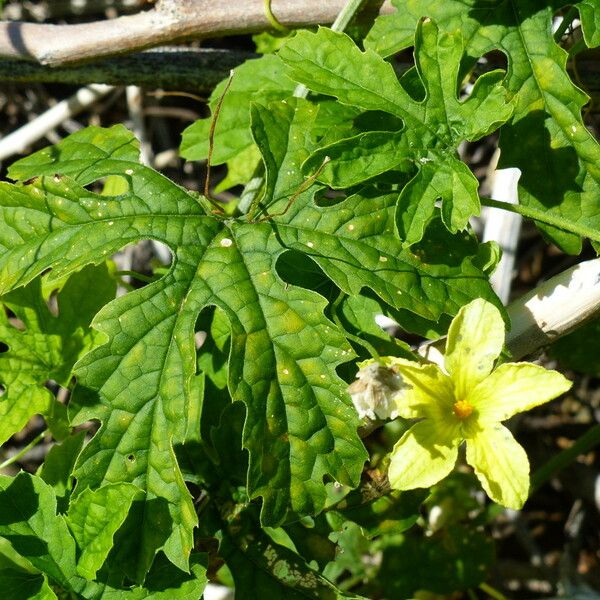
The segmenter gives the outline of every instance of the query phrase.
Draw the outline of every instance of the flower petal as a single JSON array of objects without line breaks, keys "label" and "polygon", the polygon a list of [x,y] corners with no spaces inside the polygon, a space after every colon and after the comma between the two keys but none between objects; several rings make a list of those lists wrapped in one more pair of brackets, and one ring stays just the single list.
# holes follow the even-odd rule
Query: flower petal
[{"label": "flower petal", "polygon": [[468,400],[479,413],[478,420],[481,424],[496,423],[507,419],[519,412],[525,411],[544,403],[556,397],[570,389],[572,383],[558,372],[528,363],[507,363],[502,365],[471,391]]},{"label": "flower petal", "polygon": [[449,329],[445,357],[445,366],[454,383],[456,399],[460,400],[465,399],[471,389],[491,373],[494,362],[501,352],[505,336],[505,325],[499,310],[492,304],[482,299],[476,299],[462,308],[452,322]]},{"label": "flower petal", "polygon": [[399,415],[407,419],[424,417],[443,421],[451,413],[454,400],[452,380],[435,364],[421,364],[400,358],[386,357],[386,366],[391,367],[399,373],[403,383],[403,387],[395,397]]},{"label": "flower petal", "polygon": [[467,461],[473,468],[483,488],[491,499],[507,508],[520,509],[527,499],[529,488],[529,461],[523,448],[514,438],[508,429],[502,425],[497,425],[483,428],[472,437],[467,440],[467,448],[466,455]]},{"label": "flower petal", "polygon": [[458,447],[462,440],[459,434],[459,426],[449,426],[429,420],[424,420],[411,427],[396,444],[392,452],[388,475],[391,487],[395,489],[404,490],[430,487],[448,475],[456,463],[458,452]]}]

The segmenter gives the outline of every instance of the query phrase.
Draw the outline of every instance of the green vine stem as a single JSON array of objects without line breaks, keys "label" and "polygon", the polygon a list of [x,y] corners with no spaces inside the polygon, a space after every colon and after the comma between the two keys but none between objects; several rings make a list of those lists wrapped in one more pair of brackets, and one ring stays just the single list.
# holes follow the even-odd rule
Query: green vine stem
[{"label": "green vine stem", "polygon": [[288,33],[289,30],[283,25],[279,21],[275,15],[273,14],[271,4],[272,0],[264,0],[264,6],[265,14],[272,28],[277,31],[284,34]]},{"label": "green vine stem", "polygon": [[495,600],[507,600],[506,596],[505,596],[499,591],[490,585],[486,583],[482,583],[477,587],[482,591]]},{"label": "green vine stem", "polygon": [[481,197],[481,205],[505,210],[519,214],[525,217],[563,230],[577,235],[583,238],[587,238],[593,241],[600,242],[600,231],[583,225],[576,224],[571,221],[555,215],[530,207]]},{"label": "green vine stem", "polygon": [[[113,276],[120,278],[128,276],[133,278],[141,282],[146,283],[152,283],[157,280],[157,276],[148,276],[133,270],[123,270],[121,271],[115,271]],[[118,282],[121,283],[121,281]]]},{"label": "green vine stem", "polygon": [[554,35],[554,39],[556,43],[560,42],[565,33],[572,24],[577,17],[579,13],[577,8],[573,6],[567,12],[563,17],[561,22]]},{"label": "green vine stem", "polygon": [[600,443],[600,424],[596,424],[590,428],[587,432],[577,439],[573,445],[560,452],[548,461],[533,474],[531,478],[531,493],[550,479],[554,475],[565,468],[570,464],[579,456],[588,452]]},{"label": "green vine stem", "polygon": [[332,31],[341,32],[345,31],[348,26],[356,15],[364,6],[368,0],[349,0],[342,10],[340,12],[331,27]]},{"label": "green vine stem", "polygon": [[17,453],[6,460],[0,464],[0,471],[16,462],[40,442],[49,432],[49,430],[44,430],[39,434]]}]

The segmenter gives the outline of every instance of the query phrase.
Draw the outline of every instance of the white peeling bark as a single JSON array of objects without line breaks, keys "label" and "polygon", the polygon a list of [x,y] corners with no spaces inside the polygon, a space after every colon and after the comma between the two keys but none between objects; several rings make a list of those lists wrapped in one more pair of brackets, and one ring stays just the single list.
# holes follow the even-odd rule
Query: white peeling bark
[{"label": "white peeling bark", "polygon": [[593,259],[579,264],[550,279],[508,306],[512,327],[507,336],[507,345],[516,360],[532,353],[565,335],[595,316],[600,315],[600,259]]}]

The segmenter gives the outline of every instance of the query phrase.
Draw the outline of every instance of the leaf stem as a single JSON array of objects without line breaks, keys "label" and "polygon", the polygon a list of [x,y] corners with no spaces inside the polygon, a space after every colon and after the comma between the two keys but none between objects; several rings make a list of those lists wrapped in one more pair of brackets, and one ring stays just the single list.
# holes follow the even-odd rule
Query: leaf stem
[{"label": "leaf stem", "polygon": [[156,281],[156,277],[152,277],[144,275],[136,271],[130,270],[123,270],[114,272],[114,275],[120,278],[128,276],[132,277],[137,280],[146,283],[152,283]]},{"label": "leaf stem", "polygon": [[221,205],[211,197],[210,188],[211,165],[214,146],[214,142],[215,130],[222,106],[233,80],[234,70],[231,70],[228,80],[215,108],[215,110],[212,116],[209,132],[209,141],[208,154],[206,162],[206,174],[204,186],[204,195],[217,210],[222,214],[224,211]]},{"label": "leaf stem", "polygon": [[488,584],[484,582],[479,585],[479,589],[495,600],[507,600],[506,596]]},{"label": "leaf stem", "polygon": [[578,14],[578,9],[574,6],[572,6],[563,17],[561,22],[554,34],[554,41],[559,44],[561,40],[567,30],[572,24],[574,20]]},{"label": "leaf stem", "polygon": [[576,440],[572,446],[561,451],[549,460],[532,475],[531,480],[531,491],[534,491],[550,479],[556,473],[567,467],[570,464],[580,455],[590,451],[593,448],[600,443],[600,424],[596,424]]},{"label": "leaf stem", "polygon": [[562,217],[531,207],[481,197],[481,205],[505,210],[519,214],[525,217],[563,230],[593,241],[600,242],[600,231],[584,225],[580,225]]},{"label": "leaf stem", "polygon": [[6,460],[0,464],[0,470],[5,468],[16,462],[30,450],[40,442],[50,431],[46,429],[39,434],[30,442],[23,448],[17,453]]}]

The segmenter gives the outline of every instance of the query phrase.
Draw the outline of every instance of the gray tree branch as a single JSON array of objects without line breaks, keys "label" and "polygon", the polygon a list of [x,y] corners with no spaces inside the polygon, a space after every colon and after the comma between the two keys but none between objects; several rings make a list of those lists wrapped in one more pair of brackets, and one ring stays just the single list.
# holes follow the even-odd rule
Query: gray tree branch
[{"label": "gray tree branch", "polygon": [[211,49],[172,48],[158,48],[90,63],[65,67],[50,67],[31,62],[12,59],[0,60],[0,81],[59,83],[78,85],[97,83],[113,85],[134,85],[152,89],[158,88],[191,92],[202,95],[208,95],[219,81],[227,77],[230,71],[248,59],[257,56],[249,52]]},{"label": "gray tree branch", "polygon": [[[127,53],[178,41],[261,31],[269,29],[270,25],[265,12],[264,0],[239,0],[235,2],[215,2],[211,0],[158,0],[154,9],[132,15],[126,15],[113,19],[82,24],[60,25],[6,21],[0,21],[0,57],[36,61],[42,64],[54,66],[87,61],[113,55]],[[329,0],[322,2],[302,0],[272,0],[272,11],[281,24],[290,28],[331,23],[345,4],[345,0]],[[372,4],[381,5],[380,12],[390,12],[394,10],[389,0],[373,0]]]}]

